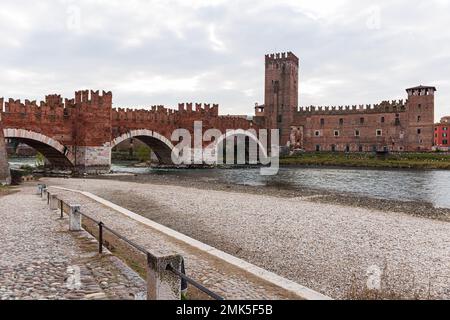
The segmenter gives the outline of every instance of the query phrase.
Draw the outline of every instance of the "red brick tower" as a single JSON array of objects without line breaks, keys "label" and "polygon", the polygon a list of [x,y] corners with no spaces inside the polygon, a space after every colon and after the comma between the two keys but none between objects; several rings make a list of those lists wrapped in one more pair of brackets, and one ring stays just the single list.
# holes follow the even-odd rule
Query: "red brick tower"
[{"label": "red brick tower", "polygon": [[280,131],[280,145],[285,147],[290,138],[291,125],[293,121],[293,116],[295,111],[298,106],[298,77],[299,59],[291,52],[265,55],[265,100],[264,111],[266,119],[267,129],[274,129],[278,128]]},{"label": "red brick tower", "polygon": [[406,90],[408,94],[407,113],[407,119],[408,123],[406,135],[407,140],[406,145],[406,151],[427,151],[431,150],[434,142],[434,96],[437,88],[430,86],[418,86]]}]

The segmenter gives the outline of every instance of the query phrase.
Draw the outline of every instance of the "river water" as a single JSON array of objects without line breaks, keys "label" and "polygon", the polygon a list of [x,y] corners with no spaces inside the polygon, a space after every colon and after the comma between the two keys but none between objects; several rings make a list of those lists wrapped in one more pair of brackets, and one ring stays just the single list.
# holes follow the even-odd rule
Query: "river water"
[{"label": "river water", "polygon": [[[431,203],[437,207],[450,208],[450,170],[398,170],[330,168],[317,168],[297,167],[281,168],[277,176],[260,176],[260,169],[252,168],[228,169],[168,169],[138,168],[130,166],[129,163],[115,163],[112,167],[113,172],[130,173],[148,175],[175,175],[191,179],[243,185],[261,186],[276,185],[291,189],[310,188],[329,191],[351,193],[374,198],[410,201],[422,201]],[[35,165],[35,159],[15,159],[10,161],[12,167],[17,167],[24,164]]]}]

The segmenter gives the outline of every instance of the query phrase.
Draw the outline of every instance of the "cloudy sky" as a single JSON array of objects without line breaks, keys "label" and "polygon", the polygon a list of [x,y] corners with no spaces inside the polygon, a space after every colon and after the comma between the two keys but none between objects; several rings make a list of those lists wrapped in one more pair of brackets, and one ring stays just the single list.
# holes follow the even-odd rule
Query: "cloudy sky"
[{"label": "cloudy sky", "polygon": [[251,114],[254,103],[263,101],[264,53],[292,51],[300,58],[300,102],[301,106],[376,103],[386,99],[406,98],[404,88],[421,84],[437,86],[436,119],[450,111],[450,0],[421,1],[416,0],[379,1],[375,7],[371,1],[321,0],[310,1],[294,0],[279,1],[187,0],[162,1],[116,0],[42,0],[38,1],[2,0],[0,8],[0,38],[2,42],[0,53],[0,96],[20,98],[41,99],[46,93],[58,93],[72,98],[74,90],[86,88],[113,90],[115,106],[141,107],[159,104],[173,106],[180,102],[201,102],[220,103],[222,114]]}]

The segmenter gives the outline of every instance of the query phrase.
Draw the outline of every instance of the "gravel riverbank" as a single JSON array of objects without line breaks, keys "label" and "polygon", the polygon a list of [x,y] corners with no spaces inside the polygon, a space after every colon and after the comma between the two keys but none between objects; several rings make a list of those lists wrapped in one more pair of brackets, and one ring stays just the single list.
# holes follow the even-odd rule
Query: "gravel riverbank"
[{"label": "gravel riverbank", "polygon": [[[296,192],[270,195],[265,191],[224,185],[207,188],[207,184],[194,181],[179,181],[179,186],[174,186],[174,181],[164,184],[159,176],[160,181],[141,183],[126,181],[83,179],[44,179],[50,185],[58,185],[91,192],[185,234],[334,298],[366,298],[370,295],[376,298],[450,298],[450,223],[383,210],[318,202],[315,192],[305,193],[300,197]],[[381,290],[366,291],[368,280],[373,280],[374,275],[381,281]]]}]

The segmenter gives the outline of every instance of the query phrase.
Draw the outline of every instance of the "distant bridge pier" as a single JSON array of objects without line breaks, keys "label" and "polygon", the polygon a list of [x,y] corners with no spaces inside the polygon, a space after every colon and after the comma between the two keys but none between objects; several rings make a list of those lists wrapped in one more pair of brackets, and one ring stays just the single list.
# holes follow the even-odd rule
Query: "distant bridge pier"
[{"label": "distant bridge pier", "polygon": [[102,146],[79,146],[73,147],[74,151],[74,156],[73,170],[78,173],[98,174],[107,173],[110,171],[111,165],[111,148],[109,143]]},{"label": "distant bridge pier", "polygon": [[0,118],[0,185],[9,185],[11,182],[10,171],[9,167],[7,154],[5,141],[3,133],[2,124]]}]

